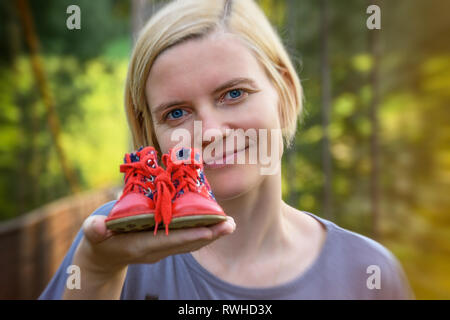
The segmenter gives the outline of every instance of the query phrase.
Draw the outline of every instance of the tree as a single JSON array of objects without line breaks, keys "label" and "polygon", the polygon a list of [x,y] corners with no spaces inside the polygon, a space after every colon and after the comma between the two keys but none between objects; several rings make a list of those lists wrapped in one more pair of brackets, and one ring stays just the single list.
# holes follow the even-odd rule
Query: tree
[{"label": "tree", "polygon": [[43,66],[38,50],[39,50],[39,41],[35,32],[33,18],[27,0],[18,0],[17,5],[19,16],[21,20],[26,41],[30,51],[30,56],[33,72],[47,112],[47,121],[53,140],[54,146],[58,156],[63,173],[69,184],[72,192],[76,192],[80,191],[77,179],[67,159],[60,140],[60,132],[61,132],[59,120],[54,109],[54,102],[48,85]]},{"label": "tree", "polygon": [[321,13],[320,24],[321,54],[321,91],[322,113],[322,166],[324,179],[323,184],[323,210],[324,214],[328,219],[332,219],[333,215],[332,210],[332,166],[330,150],[329,127],[331,107],[331,81],[329,55],[329,5],[328,0],[321,0],[321,5],[320,9]]},{"label": "tree", "polygon": [[[378,109],[380,98],[379,72],[381,55],[380,38],[380,30],[376,29],[367,31],[369,32],[369,46],[373,61],[372,68],[370,75],[370,83],[372,94],[369,111],[369,115],[371,126],[370,148],[371,168],[370,184],[371,186],[370,191],[372,218],[372,237],[375,239],[379,238],[379,231],[378,229],[380,213],[380,197],[379,172],[380,168],[379,145],[379,134]],[[378,1],[370,0],[369,4],[379,5]]]}]

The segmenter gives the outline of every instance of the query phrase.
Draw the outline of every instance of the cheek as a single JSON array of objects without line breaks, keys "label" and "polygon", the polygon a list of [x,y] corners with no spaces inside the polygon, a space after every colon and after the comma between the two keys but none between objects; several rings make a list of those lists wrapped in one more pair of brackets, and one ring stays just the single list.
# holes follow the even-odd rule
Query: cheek
[{"label": "cheek", "polygon": [[269,91],[265,94],[260,96],[255,99],[249,107],[247,112],[248,116],[249,122],[252,123],[251,127],[258,129],[273,129],[280,128],[279,116],[278,109],[278,97],[274,89]]},{"label": "cheek", "polygon": [[168,153],[171,148],[184,146],[182,147],[190,148],[193,144],[193,124],[189,122],[182,126],[172,127],[165,125],[156,126],[155,130],[155,134],[157,138],[162,154]]},{"label": "cheek", "polygon": [[158,134],[157,132],[158,141],[161,151],[162,154],[168,153],[168,151],[174,146],[171,146],[170,138],[170,134]]}]

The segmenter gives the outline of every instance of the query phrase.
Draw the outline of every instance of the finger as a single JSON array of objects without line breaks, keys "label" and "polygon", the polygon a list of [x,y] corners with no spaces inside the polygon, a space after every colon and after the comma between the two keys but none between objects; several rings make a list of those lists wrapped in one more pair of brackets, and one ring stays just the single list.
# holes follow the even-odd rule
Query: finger
[{"label": "finger", "polygon": [[163,250],[152,251],[152,252],[138,258],[136,263],[154,263],[171,255],[181,254],[196,251],[205,246],[216,240],[212,238],[208,240],[200,239],[202,240],[196,240],[189,242],[185,242],[176,246],[173,246],[169,248],[166,248]]},{"label": "finger", "polygon": [[91,216],[86,219],[83,225],[83,231],[86,238],[91,242],[95,244],[99,243],[107,239],[112,236],[112,232],[107,229],[105,222],[106,216],[98,215],[96,216]]},{"label": "finger", "polygon": [[210,227],[213,233],[213,238],[215,238],[233,233],[236,228],[236,225],[233,218],[229,216],[228,216],[226,221],[217,224]]},{"label": "finger", "polygon": [[206,227],[189,228],[176,230],[172,230],[167,237],[162,230],[158,232],[155,238],[157,246],[153,249],[162,250],[169,248],[174,247],[188,243],[198,241],[211,241],[217,239],[218,237],[232,233],[235,230],[236,226],[234,221],[232,217],[227,217],[227,220],[212,226]]},{"label": "finger", "polygon": [[[233,219],[230,217],[225,221],[207,228],[195,228],[172,231],[170,235],[173,236],[172,241],[167,242],[167,237],[162,231],[157,235],[159,241],[161,241],[157,247],[150,250],[144,249],[145,252],[149,252],[149,256],[161,256],[161,257],[174,254],[183,253],[194,251],[204,246],[209,244],[222,236],[232,233],[235,229],[236,225]],[[205,231],[204,235],[199,232]],[[204,230],[198,230],[200,229],[206,229]],[[172,235],[176,234],[176,236]]]},{"label": "finger", "polygon": [[[202,227],[171,230],[168,236],[163,230],[158,231],[155,236],[152,231],[144,232],[139,232],[123,233],[114,235],[108,242],[113,241],[110,245],[116,248],[126,248],[126,255],[130,260],[141,261],[148,260],[149,263],[155,262],[155,256],[158,260],[172,254],[193,251],[190,246],[195,246],[195,248],[199,248],[215,240],[219,237],[233,232],[235,228],[235,223],[231,217],[225,221],[211,227]],[[100,241],[104,238],[98,236],[98,233],[94,233],[92,242]]]}]

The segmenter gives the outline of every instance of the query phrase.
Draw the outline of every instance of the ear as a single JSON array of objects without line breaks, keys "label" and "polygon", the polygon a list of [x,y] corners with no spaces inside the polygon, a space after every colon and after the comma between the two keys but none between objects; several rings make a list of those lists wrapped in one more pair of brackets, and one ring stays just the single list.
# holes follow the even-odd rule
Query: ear
[{"label": "ear", "polygon": [[[284,109],[285,113],[288,106],[283,105],[281,104],[290,103],[285,99],[288,97],[294,97],[295,95],[295,86],[291,74],[287,68],[283,66],[277,66],[278,71],[288,91],[289,92],[283,92],[285,97],[282,102],[281,100],[279,103],[279,108],[280,124],[283,129],[287,126],[285,117],[282,117],[282,108]],[[281,87],[280,90],[284,90]],[[282,98],[280,93],[280,99]]]},{"label": "ear", "polygon": [[292,95],[295,95],[295,87],[294,80],[291,73],[289,71],[285,66],[280,66],[279,69],[279,71],[283,79],[287,84]]},{"label": "ear", "polygon": [[[286,143],[286,147],[288,148],[293,137],[294,133],[290,132],[296,128],[292,128],[292,116],[298,116],[298,107],[303,102],[297,100],[302,98],[298,96],[297,91],[299,85],[297,75],[293,69],[282,66],[277,66],[278,71],[284,83],[283,85],[284,89],[283,96],[283,101],[280,101],[279,105],[280,125],[283,131],[283,139]],[[288,105],[282,105],[283,103]]]}]

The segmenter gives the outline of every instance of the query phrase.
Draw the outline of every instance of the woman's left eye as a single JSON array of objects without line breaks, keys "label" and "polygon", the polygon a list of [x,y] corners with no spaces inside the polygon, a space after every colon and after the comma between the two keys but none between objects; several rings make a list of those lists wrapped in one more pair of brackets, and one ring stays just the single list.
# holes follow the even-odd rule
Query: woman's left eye
[{"label": "woman's left eye", "polygon": [[245,93],[244,90],[240,89],[234,89],[227,92],[224,97],[225,99],[229,99],[234,100],[239,98]]}]

